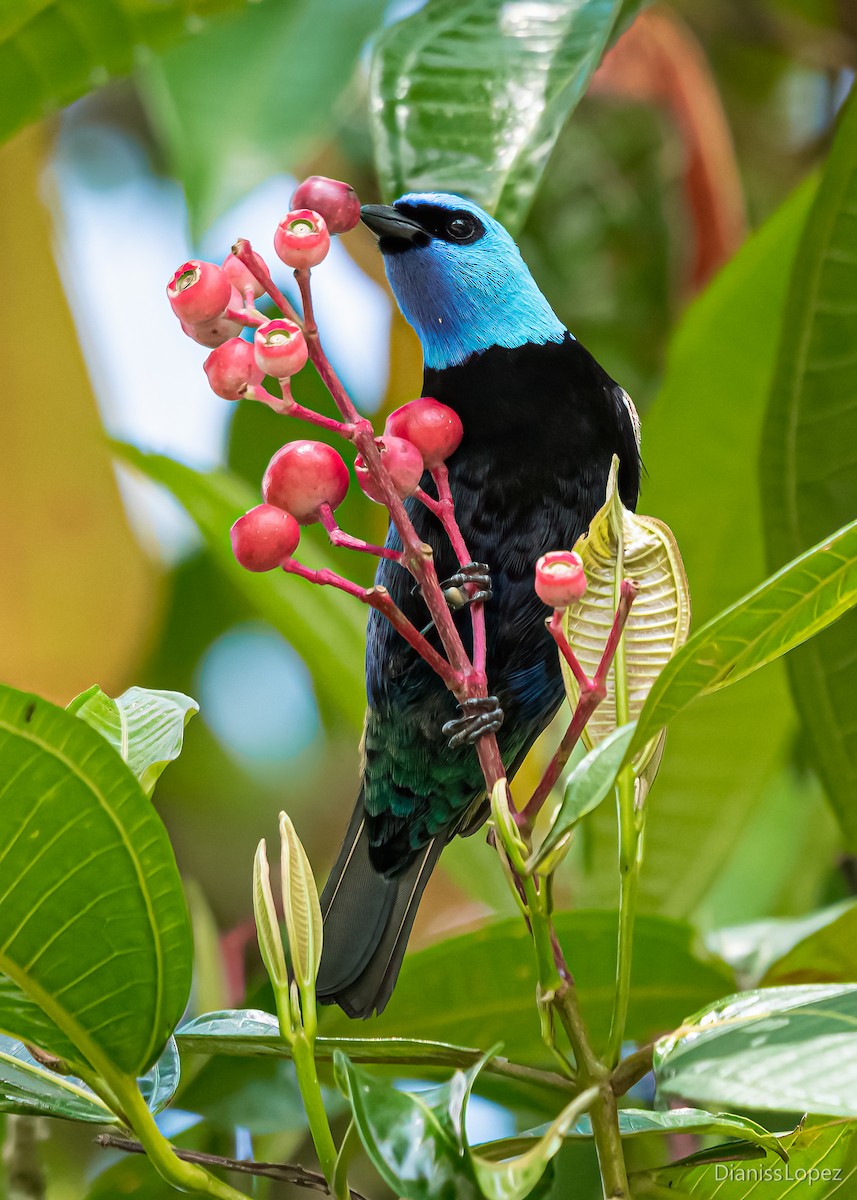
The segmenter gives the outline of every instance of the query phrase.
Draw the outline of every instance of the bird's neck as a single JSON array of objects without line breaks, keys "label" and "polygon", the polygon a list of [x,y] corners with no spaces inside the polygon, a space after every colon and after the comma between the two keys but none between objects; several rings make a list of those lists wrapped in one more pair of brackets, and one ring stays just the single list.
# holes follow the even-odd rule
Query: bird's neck
[{"label": "bird's neck", "polygon": [[450,279],[439,272],[436,279],[431,278],[431,265],[417,276],[408,269],[407,254],[388,258],[386,265],[391,284],[403,313],[420,337],[426,369],[440,370],[461,364],[474,355],[493,347],[512,348],[528,344],[560,343],[570,335],[528,273],[511,281],[504,271],[494,275],[483,273],[450,286]]}]

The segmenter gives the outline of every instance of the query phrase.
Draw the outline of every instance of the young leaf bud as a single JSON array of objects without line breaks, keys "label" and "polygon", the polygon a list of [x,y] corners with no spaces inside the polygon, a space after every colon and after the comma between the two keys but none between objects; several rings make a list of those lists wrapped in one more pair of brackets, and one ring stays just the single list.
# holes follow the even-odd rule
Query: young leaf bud
[{"label": "young leaf bud", "polygon": [[230,301],[231,282],[221,268],[212,263],[196,260],[190,260],[181,266],[175,273],[167,286],[167,295],[173,311],[182,322],[188,325],[197,325],[212,321],[221,315]]},{"label": "young leaf bud", "polygon": [[291,198],[292,209],[312,209],[323,217],[331,235],[347,232],[354,228],[360,220],[360,201],[354,189],[348,183],[321,176],[311,176],[301,183]]},{"label": "young leaf bud", "polygon": [[563,609],[583,596],[588,585],[582,561],[578,553],[567,551],[554,551],[544,555],[537,561],[535,575],[535,590],[540,599],[549,606],[555,609]]},{"label": "young leaf bud", "polygon": [[307,363],[308,351],[303,332],[298,325],[284,318],[280,318],[266,322],[257,328],[254,337],[255,358],[258,366],[265,374],[281,379],[290,377],[299,371]]},{"label": "young leaf bud", "polygon": [[305,440],[298,440],[285,445],[271,459],[263,478],[262,489],[265,501],[292,514],[300,524],[311,524],[319,520],[319,507],[325,503],[335,510],[345,497],[349,484],[348,470],[341,456],[328,444]]},{"label": "young leaf bud", "polygon": [[274,248],[279,258],[287,265],[293,268],[310,268],[319,264],[327,254],[330,246],[330,235],[324,218],[317,212],[310,209],[296,209],[287,213],[278,226],[274,238]]},{"label": "young leaf bud", "polygon": [[432,470],[441,465],[458,447],[463,435],[462,421],[454,410],[430,397],[422,397],[408,403],[391,413],[386,422],[385,433],[404,439],[414,444],[421,453],[426,468]]},{"label": "young leaf bud", "polygon": [[[254,298],[259,299],[264,293],[265,289],[248,268],[236,255],[229,253],[222,264],[222,269],[234,287],[238,289],[241,296],[241,307],[243,307],[244,293],[248,288],[252,288]],[[264,264],[259,255],[254,253],[252,257],[264,267]]]},{"label": "young leaf bud", "polygon": [[255,572],[263,572],[273,570],[293,555],[300,539],[300,530],[294,517],[280,508],[269,504],[261,504],[252,509],[233,524],[230,533],[234,556],[245,569]]},{"label": "young leaf bud", "polygon": [[[389,473],[398,495],[402,498],[412,494],[418,486],[424,470],[422,455],[414,444],[402,438],[385,434],[382,438],[376,439],[376,444],[381,453],[382,461]],[[379,503],[384,503],[383,494],[374,481],[362,456],[358,455],[355,461],[355,472],[361,488],[368,497]]]},{"label": "young leaf bud", "polygon": [[247,387],[261,384],[265,375],[256,363],[253,344],[239,337],[232,337],[212,352],[205,361],[204,367],[211,389],[219,396],[226,400],[235,401],[239,400]]},{"label": "young leaf bud", "polygon": [[289,817],[284,811],[279,813],[279,825],[281,844],[281,872],[284,913],[289,943],[291,963],[302,997],[314,989],[321,958],[323,934],[321,913],[316,885],[308,858]]}]

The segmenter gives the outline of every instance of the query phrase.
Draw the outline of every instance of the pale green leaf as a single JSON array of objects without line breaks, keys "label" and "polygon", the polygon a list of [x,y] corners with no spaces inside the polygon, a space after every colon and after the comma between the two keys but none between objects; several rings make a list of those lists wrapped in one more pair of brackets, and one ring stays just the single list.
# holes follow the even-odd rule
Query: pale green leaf
[{"label": "pale green leaf", "polygon": [[115,699],[106,695],[99,686],[95,685],[71,701],[67,710],[83,720],[104,737],[121,755],[139,781],[144,792],[151,797],[158,778],[168,764],[179,756],[182,748],[184,729],[188,722],[200,709],[196,701],[182,693],[131,687]]},{"label": "pale green leaf", "polygon": [[261,839],[254,859],[253,878],[253,904],[258,942],[263,963],[275,990],[288,992],[289,982],[283,945],[270,880],[270,873],[265,840]]},{"label": "pale green leaf", "polygon": [[291,821],[284,811],[279,816],[283,904],[289,943],[292,968],[302,991],[314,988],[321,958],[323,938],[322,919],[317,889],[309,860]]}]

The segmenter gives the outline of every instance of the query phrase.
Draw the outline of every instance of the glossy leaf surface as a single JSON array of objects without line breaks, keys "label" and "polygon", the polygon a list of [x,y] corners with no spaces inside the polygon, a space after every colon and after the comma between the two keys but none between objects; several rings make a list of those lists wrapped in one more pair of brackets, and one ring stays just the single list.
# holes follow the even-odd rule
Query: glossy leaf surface
[{"label": "glossy leaf surface", "polygon": [[446,191],[466,195],[497,216],[514,233],[521,227],[549,156],[564,123],[581,98],[619,19],[622,0],[555,0],[535,6],[527,0],[429,0],[419,10],[384,30],[375,43],[371,80],[371,104],[378,170],[388,200],[408,191]]},{"label": "glossy leaf surface", "polygon": [[[844,1200],[852,1194],[857,1166],[857,1122],[814,1122],[795,1132],[778,1138],[782,1150],[789,1155],[786,1164],[772,1154],[746,1161],[727,1161],[698,1165],[679,1165],[631,1177],[635,1197],[670,1197],[677,1200],[771,1200],[805,1196],[820,1200],[835,1196]],[[728,1148],[723,1157],[728,1160]]]},{"label": "glossy leaf surface", "polygon": [[729,997],[689,1019],[676,1033],[656,1043],[655,1072],[660,1096],[682,1096],[701,1103],[758,1110],[810,1112],[857,1118],[857,1038],[853,1035],[857,1013],[857,985],[816,985],[758,989]]},{"label": "glossy leaf surface", "polygon": [[[840,125],[801,241],[783,320],[783,331],[763,445],[762,466],[769,561],[773,569],[857,516],[857,391],[854,384],[857,359],[857,104],[853,96],[841,117]],[[857,778],[857,616],[854,612],[789,658],[787,662],[795,703],[812,738],[814,761],[840,822],[853,847],[857,846],[857,817],[854,804]]]},{"label": "glossy leaf surface", "polygon": [[102,735],[120,754],[138,780],[144,792],[150,796],[161,773],[181,752],[185,725],[200,709],[195,700],[178,692],[158,691],[137,687],[130,688],[114,699],[106,695],[99,686],[95,685],[71,701],[67,709]]},{"label": "glossy leaf surface", "polygon": [[0,969],[12,983],[0,988],[0,1028],[60,1056],[81,1058],[135,1075],[144,1072],[160,1054],[186,1003],[190,985],[191,957],[189,922],[173,853],[161,820],[120,757],[84,722],[39,698],[0,687],[0,774],[4,779],[0,821],[0,844],[3,848],[3,887],[0,893]]}]

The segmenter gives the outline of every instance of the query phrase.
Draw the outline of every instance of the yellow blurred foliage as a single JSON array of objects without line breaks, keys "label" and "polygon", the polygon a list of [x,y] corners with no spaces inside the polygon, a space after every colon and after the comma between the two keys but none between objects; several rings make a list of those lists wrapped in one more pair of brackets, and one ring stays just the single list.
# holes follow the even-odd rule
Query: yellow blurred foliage
[{"label": "yellow blurred foliage", "polygon": [[95,681],[112,695],[126,687],[152,630],[160,592],[157,567],[148,560],[129,528],[73,322],[54,260],[51,218],[40,197],[40,176],[49,142],[44,128],[29,129],[0,150],[0,224],[4,281],[0,296],[0,360],[3,364],[4,395],[0,418],[0,525],[2,532],[2,577],[0,581],[0,680],[63,703]]}]

